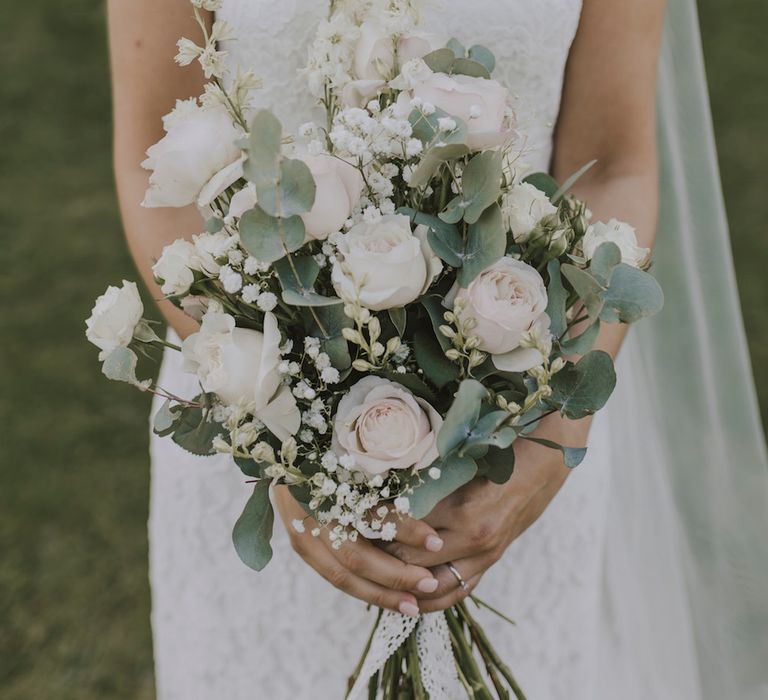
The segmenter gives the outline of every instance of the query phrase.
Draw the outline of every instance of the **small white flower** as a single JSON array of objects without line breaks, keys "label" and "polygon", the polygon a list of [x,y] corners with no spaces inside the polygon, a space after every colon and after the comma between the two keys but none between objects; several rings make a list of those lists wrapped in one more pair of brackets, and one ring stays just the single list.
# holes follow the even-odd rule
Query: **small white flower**
[{"label": "small white flower", "polygon": [[237,293],[242,288],[243,284],[242,276],[229,265],[225,265],[220,269],[219,278],[226,292],[233,294]]},{"label": "small white flower", "polygon": [[265,312],[269,312],[275,309],[277,305],[277,298],[275,294],[271,292],[263,292],[258,296],[257,304],[260,309]]},{"label": "small white flower", "polygon": [[451,132],[455,130],[457,126],[456,121],[449,117],[443,117],[438,119],[438,126],[441,131],[446,132]]},{"label": "small white flower", "polygon": [[332,367],[328,367],[323,369],[321,373],[321,379],[324,383],[329,385],[336,384],[340,381],[340,373],[336,368]]},{"label": "small white flower", "polygon": [[397,525],[393,522],[388,522],[383,525],[381,532],[381,539],[384,541],[392,541],[395,539],[397,532]]},{"label": "small white flower", "polygon": [[441,474],[441,470],[437,467],[432,467],[428,470],[428,474],[431,479],[436,480],[440,478]]},{"label": "small white flower", "polygon": [[346,469],[350,469],[354,468],[355,464],[355,460],[353,456],[348,454],[346,454],[339,457],[339,461],[340,465]]},{"label": "small white flower", "polygon": [[304,521],[300,519],[293,519],[292,522],[292,526],[297,533],[302,534],[305,532],[305,528]]},{"label": "small white flower", "polygon": [[470,107],[469,111],[469,115],[471,119],[476,119],[482,116],[483,111],[481,106],[475,104]]},{"label": "small white flower", "polygon": [[410,508],[410,502],[408,497],[401,496],[394,500],[394,506],[396,511],[403,514],[409,512]]},{"label": "small white flower", "polygon": [[242,290],[242,297],[245,302],[250,304],[255,303],[261,293],[261,289],[259,285],[253,284],[249,284],[244,286]]}]

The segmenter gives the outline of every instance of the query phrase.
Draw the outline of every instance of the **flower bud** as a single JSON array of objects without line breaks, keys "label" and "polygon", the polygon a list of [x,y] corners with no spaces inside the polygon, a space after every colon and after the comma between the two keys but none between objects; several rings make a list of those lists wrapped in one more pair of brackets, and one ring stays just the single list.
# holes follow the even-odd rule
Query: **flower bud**
[{"label": "flower bud", "polygon": [[445,351],[445,356],[452,361],[456,361],[460,359],[461,355],[458,350],[454,348],[451,348]]},{"label": "flower bud", "polygon": [[353,368],[357,371],[362,372],[367,372],[376,368],[370,363],[362,359],[356,359],[352,364]]}]

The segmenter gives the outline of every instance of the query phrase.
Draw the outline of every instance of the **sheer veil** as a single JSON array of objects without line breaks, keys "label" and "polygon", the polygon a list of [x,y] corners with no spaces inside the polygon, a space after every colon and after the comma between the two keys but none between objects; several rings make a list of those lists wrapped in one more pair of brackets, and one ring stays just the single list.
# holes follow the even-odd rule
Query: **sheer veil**
[{"label": "sheer veil", "polygon": [[[670,0],[659,72],[658,104],[662,207],[654,271],[664,287],[667,303],[661,315],[633,329],[620,356],[620,382],[609,417],[614,459],[609,540],[606,555],[604,626],[609,643],[630,646],[645,672],[649,672],[641,657],[658,658],[659,645],[665,649],[665,668],[655,665],[651,673],[673,692],[664,697],[749,700],[768,697],[768,463],[738,299],[713,135],[695,0]],[[613,650],[605,648],[606,665]],[[638,677],[640,688],[648,681]]]}]

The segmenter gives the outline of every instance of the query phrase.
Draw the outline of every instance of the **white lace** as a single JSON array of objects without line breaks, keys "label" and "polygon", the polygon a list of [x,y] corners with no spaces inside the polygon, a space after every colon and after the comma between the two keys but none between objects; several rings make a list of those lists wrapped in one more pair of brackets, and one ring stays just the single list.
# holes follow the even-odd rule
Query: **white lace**
[{"label": "white lace", "polygon": [[[182,452],[168,440],[153,439],[152,502],[150,524],[154,633],[158,700],[332,700],[343,697],[348,676],[360,654],[374,619],[363,604],[332,588],[292,552],[281,524],[275,525],[274,559],[266,571],[256,574],[239,563],[230,541],[231,528],[249,494],[243,476],[225,458],[199,459]],[[487,573],[480,585],[479,595],[517,620],[517,628],[479,610],[478,617],[532,700],[604,700],[594,689],[599,665],[597,640],[603,580],[603,552],[610,464],[609,438],[600,415],[593,429],[588,460],[573,474],[543,517],[510,547],[505,557]],[[520,127],[528,139],[530,167],[546,168],[550,156],[552,128],[558,113],[564,67],[580,14],[580,0],[446,0],[429,10],[427,20],[443,33],[460,37],[467,46],[480,41],[496,52],[499,76],[517,96]],[[232,61],[253,68],[266,84],[258,99],[278,112],[289,128],[309,119],[312,105],[296,72],[305,60],[307,44],[327,6],[323,0],[225,0],[221,15],[234,25],[240,40],[227,46]],[[167,356],[160,382],[174,392],[193,395],[194,379],[181,373],[177,356]],[[450,697],[438,689],[434,699]]]}]

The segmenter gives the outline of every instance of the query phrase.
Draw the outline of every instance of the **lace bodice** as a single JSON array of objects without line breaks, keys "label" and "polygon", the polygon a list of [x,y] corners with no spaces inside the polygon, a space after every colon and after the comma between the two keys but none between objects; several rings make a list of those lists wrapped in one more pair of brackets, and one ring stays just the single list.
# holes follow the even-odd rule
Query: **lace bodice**
[{"label": "lace bodice", "polygon": [[[256,575],[238,561],[230,541],[230,532],[248,494],[241,475],[225,458],[199,459],[183,453],[169,441],[153,438],[152,506],[150,527],[154,633],[159,700],[262,699],[281,700],[327,700],[343,696],[345,678],[357,659],[372,620],[364,606],[330,587],[292,552],[281,524],[275,523],[275,558],[266,571]],[[479,593],[519,621],[516,629],[483,615],[493,639],[519,672],[533,699],[550,700],[574,699],[573,688],[588,688],[589,664],[584,663],[579,634],[596,615],[599,573],[599,542],[605,510],[605,476],[608,459],[594,443],[592,463],[581,466],[543,517],[509,549],[508,555],[484,577]],[[532,169],[546,169],[550,158],[552,130],[558,114],[564,69],[580,15],[581,0],[429,0],[425,22],[441,34],[458,37],[464,44],[481,43],[493,50],[498,61],[495,76],[512,90],[517,102],[518,130],[526,140],[526,160]],[[231,63],[251,68],[265,81],[256,98],[259,105],[273,109],[289,129],[312,118],[313,105],[298,70],[305,64],[308,44],[328,5],[321,0],[225,0],[219,15],[233,25],[239,38],[225,46]],[[160,384],[181,395],[195,394],[194,378],[181,373],[178,357],[167,356]]]}]

